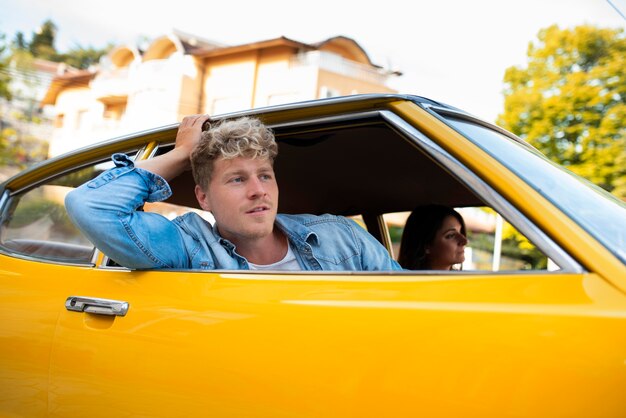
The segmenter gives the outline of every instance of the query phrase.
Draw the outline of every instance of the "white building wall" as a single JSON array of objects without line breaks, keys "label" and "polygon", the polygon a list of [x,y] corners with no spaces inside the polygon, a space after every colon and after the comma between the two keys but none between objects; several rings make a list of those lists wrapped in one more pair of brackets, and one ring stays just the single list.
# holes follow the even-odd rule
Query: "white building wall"
[{"label": "white building wall", "polygon": [[308,65],[293,65],[288,61],[278,61],[260,65],[258,70],[257,89],[255,100],[254,107],[259,107],[308,100],[316,98],[316,91],[318,70],[317,67]]},{"label": "white building wall", "polygon": [[132,88],[129,94],[126,113],[124,118],[125,126],[129,132],[141,130],[178,122],[178,110],[181,93],[181,78],[185,68],[185,58],[182,54],[177,52],[167,59],[143,61],[134,71],[129,74],[129,83]]},{"label": "white building wall", "polygon": [[212,67],[208,76],[204,87],[206,112],[210,114],[220,114],[234,111],[247,109],[252,106],[252,94],[254,86],[254,76],[256,64],[255,60],[246,60]]},{"label": "white building wall", "polygon": [[63,114],[63,119],[62,126],[55,131],[50,142],[50,146],[49,153],[51,157],[57,155],[107,139],[104,135],[94,130],[95,122],[102,118],[104,110],[104,105],[100,102],[94,99],[92,91],[87,88],[81,88],[79,89],[71,89],[63,91],[57,99],[56,107],[58,110],[58,114]]}]

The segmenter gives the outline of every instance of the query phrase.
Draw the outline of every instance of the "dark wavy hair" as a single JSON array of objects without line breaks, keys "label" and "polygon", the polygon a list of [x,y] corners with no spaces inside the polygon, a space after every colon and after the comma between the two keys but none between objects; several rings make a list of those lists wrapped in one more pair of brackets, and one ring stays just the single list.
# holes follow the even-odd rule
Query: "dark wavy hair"
[{"label": "dark wavy hair", "polygon": [[426,247],[434,241],[437,231],[442,227],[444,219],[450,216],[455,217],[461,225],[461,233],[466,237],[466,230],[464,221],[461,215],[450,207],[439,205],[431,204],[417,207],[413,210],[405,225],[402,237],[398,261],[403,268],[411,270],[426,270],[431,268],[426,253]]}]

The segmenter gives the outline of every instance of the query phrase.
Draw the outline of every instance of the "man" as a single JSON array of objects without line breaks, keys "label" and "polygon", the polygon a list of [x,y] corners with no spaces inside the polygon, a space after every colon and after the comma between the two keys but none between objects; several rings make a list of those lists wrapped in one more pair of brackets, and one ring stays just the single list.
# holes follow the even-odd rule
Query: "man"
[{"label": "man", "polygon": [[[126,155],[116,154],[113,158],[117,166],[68,194],[65,204],[71,219],[96,246],[119,264],[134,269],[160,268],[302,270],[396,270],[400,268],[380,243],[350,219],[331,215],[293,215],[277,214],[279,192],[273,169],[273,162],[277,154],[277,146],[272,132],[257,119],[247,118],[224,122],[203,133],[202,128],[209,115],[195,115],[183,119],[177,134],[175,148],[166,154],[134,164]],[[212,212],[216,222],[214,227],[193,212],[170,221],[158,214],[140,211],[144,203],[167,199],[172,194],[167,182],[191,167],[194,176],[196,197],[202,209]]]}]

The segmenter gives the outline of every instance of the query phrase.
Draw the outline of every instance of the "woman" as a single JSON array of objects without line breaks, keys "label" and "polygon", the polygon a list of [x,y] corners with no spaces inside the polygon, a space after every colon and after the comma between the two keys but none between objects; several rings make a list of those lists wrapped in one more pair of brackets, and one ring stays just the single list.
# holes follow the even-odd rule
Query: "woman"
[{"label": "woman", "polygon": [[428,205],[415,208],[407,220],[403,233],[398,261],[403,268],[411,270],[451,270],[455,264],[460,264],[465,260],[464,249],[468,242],[463,218],[458,212],[446,206],[438,205]]}]

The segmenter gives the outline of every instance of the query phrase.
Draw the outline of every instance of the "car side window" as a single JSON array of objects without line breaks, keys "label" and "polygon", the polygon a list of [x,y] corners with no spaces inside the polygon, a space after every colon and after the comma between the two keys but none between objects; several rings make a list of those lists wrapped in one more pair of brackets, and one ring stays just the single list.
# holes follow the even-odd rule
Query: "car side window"
[{"label": "car side window", "polygon": [[68,192],[82,184],[94,178],[105,170],[112,167],[113,163],[109,161],[89,166],[55,178],[37,186],[16,194],[10,197],[8,204],[2,214],[0,229],[0,248],[8,253],[49,261],[85,264],[91,264],[94,251],[94,247],[71,222],[64,207],[64,199]]},{"label": "car side window", "polygon": [[[456,208],[465,221],[468,242],[465,248],[465,262],[455,267],[467,271],[477,270],[482,271],[556,270],[560,269],[528,239],[513,226],[492,209],[485,207],[469,207],[465,208]],[[390,234],[395,256],[399,254],[402,236],[405,224],[410,212],[398,212],[384,215]]]}]

